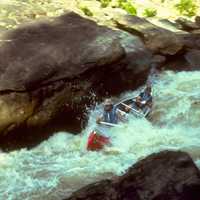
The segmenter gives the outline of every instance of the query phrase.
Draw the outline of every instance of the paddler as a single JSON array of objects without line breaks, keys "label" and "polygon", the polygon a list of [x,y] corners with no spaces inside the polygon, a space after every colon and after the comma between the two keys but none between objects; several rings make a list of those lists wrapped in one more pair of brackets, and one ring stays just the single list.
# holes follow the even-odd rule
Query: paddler
[{"label": "paddler", "polygon": [[126,111],[129,112],[131,109],[131,107],[137,110],[141,111],[145,114],[149,112],[151,110],[153,102],[152,104],[152,101],[151,86],[152,85],[148,84],[143,92],[142,92],[134,99],[133,104],[130,104],[132,105],[126,107]]},{"label": "paddler", "polygon": [[123,118],[123,115],[114,105],[112,100],[110,99],[106,99],[104,102],[104,109],[103,114],[99,117],[98,117],[96,121],[97,123],[106,122],[112,124],[117,124],[119,121],[120,119],[122,122]]}]

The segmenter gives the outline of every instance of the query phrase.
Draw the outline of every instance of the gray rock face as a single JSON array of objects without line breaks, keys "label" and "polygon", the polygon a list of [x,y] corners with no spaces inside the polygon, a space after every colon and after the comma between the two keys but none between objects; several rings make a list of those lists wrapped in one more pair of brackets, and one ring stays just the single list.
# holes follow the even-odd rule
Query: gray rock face
[{"label": "gray rock face", "polygon": [[198,17],[195,18],[195,22],[180,18],[176,22],[171,22],[167,20],[160,20],[157,25],[153,24],[147,20],[136,16],[121,15],[113,19],[117,27],[130,33],[134,35],[138,35],[143,41],[145,45],[154,55],[153,59],[152,64],[163,69],[180,70],[186,70],[190,71],[199,69],[200,63],[198,56],[200,48],[200,28],[198,24]]},{"label": "gray rock face", "polygon": [[0,91],[11,90],[23,91],[32,88],[36,88],[49,83],[62,79],[70,78],[71,79],[78,76],[91,68],[107,65],[121,58],[124,54],[124,50],[117,39],[113,38],[113,31],[108,28],[97,26],[95,22],[82,18],[73,12],[56,19],[53,23],[45,22],[22,27],[10,33],[5,39],[11,42],[5,42],[0,49]]},{"label": "gray rock face", "polygon": [[164,151],[159,153],[151,155],[144,159],[140,161],[129,169],[126,174],[114,180],[106,180],[95,183],[87,186],[74,193],[68,200],[98,200],[102,199],[111,200],[175,200],[198,200],[200,197],[200,172],[193,162],[189,155],[185,153],[181,152]]},{"label": "gray rock face", "polygon": [[114,18],[117,27],[121,29],[125,30],[133,34],[135,34],[143,38],[145,45],[148,49],[155,53],[160,53],[164,55],[174,55],[180,51],[182,49],[183,45],[176,34],[166,29],[158,27],[151,23],[145,19],[140,18],[136,16],[120,16],[115,19]]}]

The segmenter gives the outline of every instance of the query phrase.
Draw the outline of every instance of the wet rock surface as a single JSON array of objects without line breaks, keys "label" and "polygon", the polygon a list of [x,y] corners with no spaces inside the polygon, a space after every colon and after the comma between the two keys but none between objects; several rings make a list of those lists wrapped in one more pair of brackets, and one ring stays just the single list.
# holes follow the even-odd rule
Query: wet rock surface
[{"label": "wet rock surface", "polygon": [[145,19],[137,17],[138,16],[121,16],[115,19],[114,19],[116,24],[118,28],[125,30],[133,34],[139,35],[143,40],[147,48],[151,50],[151,51],[155,53],[159,53],[165,55],[174,55],[180,51],[182,49],[183,45],[180,40],[175,33],[172,32],[166,29],[161,28],[156,26]]},{"label": "wet rock surface", "polygon": [[87,186],[74,193],[68,200],[97,200],[101,199],[114,200],[159,200],[198,200],[200,197],[200,172],[188,154],[183,152],[164,151],[159,153],[151,155],[132,166],[124,175],[113,180],[104,180]]}]

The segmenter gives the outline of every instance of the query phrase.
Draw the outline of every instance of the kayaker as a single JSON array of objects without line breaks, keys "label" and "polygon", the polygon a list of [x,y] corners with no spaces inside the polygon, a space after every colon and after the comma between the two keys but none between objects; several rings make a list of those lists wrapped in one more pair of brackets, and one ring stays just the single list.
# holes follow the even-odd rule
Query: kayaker
[{"label": "kayaker", "polygon": [[130,105],[126,107],[126,111],[129,112],[131,109],[131,107],[137,110],[139,110],[143,112],[145,114],[149,112],[149,111],[152,107],[152,98],[151,89],[151,85],[147,85],[144,91],[139,94],[134,100],[133,104]]},{"label": "kayaker", "polygon": [[98,123],[105,122],[113,124],[116,124],[120,121],[118,120],[123,120],[123,116],[119,110],[117,110],[117,109],[114,105],[112,100],[110,99],[106,99],[104,102],[104,110],[103,114],[99,117],[97,118],[96,122]]}]

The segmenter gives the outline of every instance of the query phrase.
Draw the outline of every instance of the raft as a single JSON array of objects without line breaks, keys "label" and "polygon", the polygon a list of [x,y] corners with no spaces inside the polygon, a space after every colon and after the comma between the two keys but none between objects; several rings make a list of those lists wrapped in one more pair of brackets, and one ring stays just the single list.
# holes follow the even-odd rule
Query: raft
[{"label": "raft", "polygon": [[[90,151],[98,151],[102,150],[105,146],[113,144],[111,142],[111,138],[107,136],[105,135],[107,134],[102,133],[102,131],[103,130],[99,131],[102,126],[104,127],[104,131],[106,131],[106,129],[109,129],[114,126],[115,127],[119,126],[119,125],[102,122],[102,123],[97,125],[95,129],[89,135],[87,142],[87,150]],[[135,98],[136,97],[128,97],[130,98],[123,99],[123,100],[118,102],[114,105],[119,111],[124,113],[126,116],[125,122],[126,120],[127,122],[127,118],[132,115],[133,115],[138,118],[146,118],[149,114],[151,111],[150,109],[148,112],[144,113],[143,112],[130,107],[130,109],[129,113],[126,113],[125,108],[126,107],[132,104]]]}]

